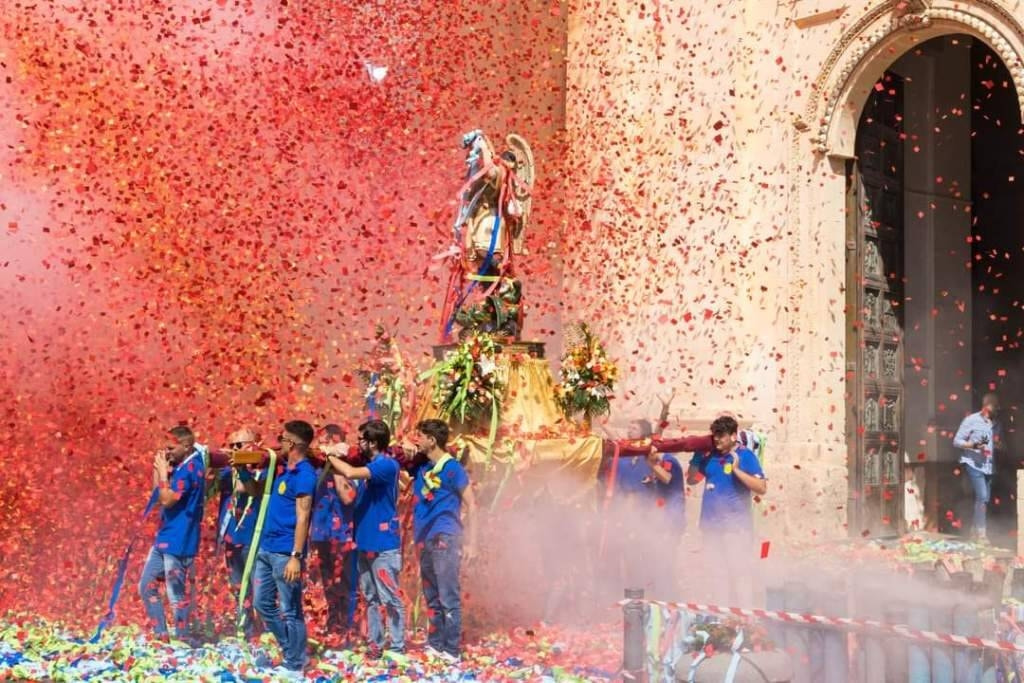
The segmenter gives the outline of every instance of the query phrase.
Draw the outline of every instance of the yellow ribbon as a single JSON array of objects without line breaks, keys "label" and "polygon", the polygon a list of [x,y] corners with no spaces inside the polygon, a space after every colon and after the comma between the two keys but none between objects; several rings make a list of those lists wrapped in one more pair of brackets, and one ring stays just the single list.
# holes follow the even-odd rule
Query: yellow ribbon
[{"label": "yellow ribbon", "polygon": [[454,458],[449,454],[445,453],[424,476],[424,486],[421,490],[421,494],[425,500],[430,492],[439,489],[441,485],[441,481],[439,475],[445,465]]}]

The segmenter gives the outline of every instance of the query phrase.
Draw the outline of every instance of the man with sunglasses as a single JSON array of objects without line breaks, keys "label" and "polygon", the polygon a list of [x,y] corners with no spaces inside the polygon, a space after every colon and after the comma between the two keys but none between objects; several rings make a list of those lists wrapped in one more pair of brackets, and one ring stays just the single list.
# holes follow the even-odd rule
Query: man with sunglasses
[{"label": "man with sunglasses", "polygon": [[[278,465],[260,539],[254,572],[254,604],[267,629],[274,634],[284,654],[284,665],[274,672],[282,678],[300,677],[307,662],[307,634],[302,605],[302,570],[317,475],[307,457],[314,434],[313,427],[307,422],[296,420],[285,423],[283,432],[279,437],[279,453],[287,462]],[[261,493],[246,469],[236,466],[248,493],[254,497]]]},{"label": "man with sunglasses", "polygon": [[[258,500],[248,494],[235,468],[229,466],[220,469],[218,481],[221,496],[218,520],[218,545],[224,548],[225,565],[229,573],[229,583],[235,595],[239,592],[258,514]],[[259,439],[257,434],[249,428],[242,428],[232,433],[228,438],[229,451],[233,453],[242,450],[252,450]],[[252,602],[252,593],[250,588],[245,607],[246,616],[245,631],[247,638],[255,635]],[[250,466],[246,476],[260,482],[264,473]]]}]

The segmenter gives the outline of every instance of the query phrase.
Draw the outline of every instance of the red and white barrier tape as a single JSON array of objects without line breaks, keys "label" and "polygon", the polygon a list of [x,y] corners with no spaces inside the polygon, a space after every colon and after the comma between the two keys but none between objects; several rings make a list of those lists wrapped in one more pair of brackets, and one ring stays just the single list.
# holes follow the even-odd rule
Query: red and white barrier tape
[{"label": "red and white barrier tape", "polygon": [[699,612],[726,616],[765,619],[783,623],[801,625],[812,625],[874,631],[896,635],[916,641],[985,649],[1024,653],[1024,646],[1012,642],[968,636],[940,633],[912,628],[905,625],[892,625],[874,620],[843,617],[833,617],[792,612],[717,606],[694,603],[681,603],[650,600],[623,600],[617,603],[620,607],[633,602],[639,602],[694,612]]}]

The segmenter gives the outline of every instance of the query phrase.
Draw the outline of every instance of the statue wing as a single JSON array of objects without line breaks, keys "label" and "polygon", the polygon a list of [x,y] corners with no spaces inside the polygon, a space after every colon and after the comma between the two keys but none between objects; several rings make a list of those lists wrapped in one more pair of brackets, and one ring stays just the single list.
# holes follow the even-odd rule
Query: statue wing
[{"label": "statue wing", "polygon": [[506,143],[516,156],[515,171],[518,181],[514,186],[515,200],[519,202],[522,212],[521,220],[512,235],[513,243],[513,253],[522,255],[525,239],[525,230],[529,222],[532,205],[532,190],[535,179],[535,163],[531,148],[524,138],[513,133],[506,136]]}]

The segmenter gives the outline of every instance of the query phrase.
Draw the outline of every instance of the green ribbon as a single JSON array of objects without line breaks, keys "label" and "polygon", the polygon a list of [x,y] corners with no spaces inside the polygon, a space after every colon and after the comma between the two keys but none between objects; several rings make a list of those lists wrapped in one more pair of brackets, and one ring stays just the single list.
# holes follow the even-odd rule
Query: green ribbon
[{"label": "green ribbon", "polygon": [[238,599],[238,614],[237,633],[239,637],[244,637],[244,630],[246,618],[246,612],[244,605],[248,590],[251,572],[258,550],[261,533],[272,493],[272,486],[276,470],[276,464],[277,454],[271,449],[267,449],[269,460],[262,496],[251,543],[249,549],[244,568]]},{"label": "green ribbon", "polygon": [[660,658],[660,649],[663,627],[661,606],[655,605],[649,605],[648,618],[648,650],[647,654],[648,660],[649,683],[660,683],[662,668]]},{"label": "green ribbon", "polygon": [[[421,496],[425,499],[430,492],[439,488],[440,484],[439,475],[446,464],[454,458],[450,454],[446,453],[432,466],[431,470],[424,475],[424,486],[421,490]],[[429,477],[433,477],[438,479],[438,484],[435,486]]]},{"label": "green ribbon", "polygon": [[491,458],[499,421],[498,399],[492,394],[491,399],[491,415],[486,454],[489,462]]},{"label": "green ribbon", "polygon": [[506,465],[506,471],[492,500],[489,511],[493,513],[508,481],[514,468],[514,464],[511,459]]}]

